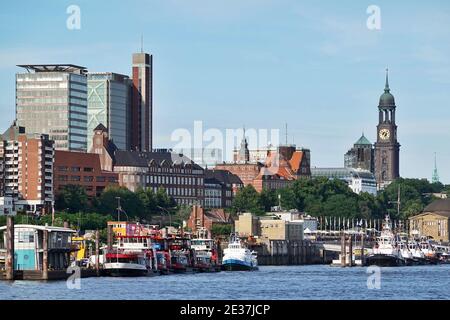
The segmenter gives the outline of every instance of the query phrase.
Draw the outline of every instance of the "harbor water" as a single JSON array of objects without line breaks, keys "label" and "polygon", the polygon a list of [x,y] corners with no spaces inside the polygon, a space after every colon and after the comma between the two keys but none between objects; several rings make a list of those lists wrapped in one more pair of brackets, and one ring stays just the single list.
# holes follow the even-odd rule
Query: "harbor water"
[{"label": "harbor water", "polygon": [[0,282],[0,300],[43,299],[55,300],[60,299],[103,299],[112,300],[116,299],[161,300],[181,299],[198,300],[231,299],[235,300],[260,299],[264,300],[341,299],[346,300],[369,299],[450,299],[450,265],[446,265],[387,268],[381,268],[379,286],[370,285],[371,289],[368,288],[368,279],[373,273],[367,273],[368,269],[359,267],[349,268],[332,267],[324,265],[294,266],[261,266],[259,271],[249,272],[230,272],[191,274],[180,274],[152,277],[128,278],[118,278],[106,277],[81,279],[80,288],[68,289],[66,281],[43,282],[29,281]]}]

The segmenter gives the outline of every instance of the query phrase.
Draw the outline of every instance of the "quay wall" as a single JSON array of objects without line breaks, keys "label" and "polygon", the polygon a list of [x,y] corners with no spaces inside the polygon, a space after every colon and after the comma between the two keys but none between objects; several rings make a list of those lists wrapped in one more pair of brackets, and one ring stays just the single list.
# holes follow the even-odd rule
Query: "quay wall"
[{"label": "quay wall", "polygon": [[[249,249],[256,251],[258,258],[258,265],[262,266],[267,265],[300,265],[323,264],[330,264],[335,255],[319,247],[309,241],[277,240],[271,240],[266,242],[262,242],[257,244],[247,244]],[[222,242],[220,246],[220,252],[222,253],[224,249],[228,246],[228,242]]]}]

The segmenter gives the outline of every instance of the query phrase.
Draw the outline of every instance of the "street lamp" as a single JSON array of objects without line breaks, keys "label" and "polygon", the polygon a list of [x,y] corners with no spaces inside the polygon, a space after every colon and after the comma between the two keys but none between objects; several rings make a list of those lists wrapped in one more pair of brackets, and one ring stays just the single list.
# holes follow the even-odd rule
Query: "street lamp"
[{"label": "street lamp", "polygon": [[127,221],[129,220],[128,216],[125,210],[122,209],[120,201],[121,197],[116,197],[116,198],[118,201],[117,214],[118,212],[118,221],[120,221],[120,212],[123,212],[126,216]]},{"label": "street lamp", "polygon": [[169,218],[170,227],[172,227],[171,215],[169,211],[167,209],[160,206],[157,206],[158,208],[163,210],[168,214]]}]

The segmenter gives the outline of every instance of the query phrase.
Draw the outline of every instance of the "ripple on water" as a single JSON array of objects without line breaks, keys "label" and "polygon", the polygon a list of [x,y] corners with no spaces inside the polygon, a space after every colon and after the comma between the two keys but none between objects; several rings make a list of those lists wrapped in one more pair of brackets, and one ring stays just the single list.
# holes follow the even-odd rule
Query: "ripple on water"
[{"label": "ripple on water", "polygon": [[228,300],[251,299],[276,300],[281,299],[297,300],[304,299],[331,299],[335,300],[370,299],[450,299],[450,265],[406,267],[400,268],[381,268],[381,290],[368,290],[367,285],[368,274],[365,268],[336,268],[327,266],[315,265],[313,266],[261,266],[258,272],[230,272],[178,275],[142,278],[90,278],[82,279],[80,290],[67,288],[65,281],[48,282],[16,281],[12,283],[0,282],[0,299],[117,299],[146,299],[150,300],[195,299],[224,299]]}]

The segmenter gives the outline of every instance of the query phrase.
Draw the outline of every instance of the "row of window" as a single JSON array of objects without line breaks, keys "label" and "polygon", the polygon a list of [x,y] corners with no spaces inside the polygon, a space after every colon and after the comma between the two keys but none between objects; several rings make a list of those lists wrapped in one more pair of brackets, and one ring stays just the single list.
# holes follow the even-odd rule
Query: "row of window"
[{"label": "row of window", "polygon": [[[58,175],[58,181],[64,182],[68,181],[79,182],[83,179],[83,182],[93,182],[94,180],[94,176],[82,176],[84,177],[78,176]],[[95,179],[96,182],[107,182],[116,183],[117,179],[114,177],[97,176]]]},{"label": "row of window", "polygon": [[122,177],[123,183],[140,183],[155,184],[153,183],[160,184],[185,185],[189,185],[193,186],[198,185],[203,185],[203,178],[188,177],[168,176],[157,176],[147,175],[145,176],[124,174]]}]

